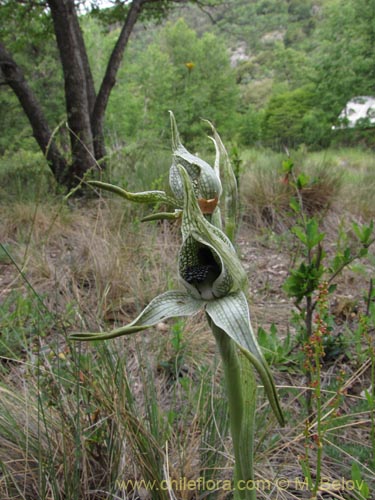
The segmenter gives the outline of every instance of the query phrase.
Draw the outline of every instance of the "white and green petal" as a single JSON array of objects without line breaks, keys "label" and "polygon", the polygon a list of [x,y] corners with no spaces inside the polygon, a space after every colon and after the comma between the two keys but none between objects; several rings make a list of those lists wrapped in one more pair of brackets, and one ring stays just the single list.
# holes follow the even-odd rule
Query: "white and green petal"
[{"label": "white and green petal", "polygon": [[141,222],[153,221],[158,220],[176,220],[181,218],[182,216],[182,210],[176,208],[174,212],[160,212],[152,213],[146,216],[141,219]]},{"label": "white and green petal", "polygon": [[[179,256],[179,273],[184,286],[196,296],[208,300],[223,296],[227,294],[247,287],[247,277],[234,248],[228,237],[218,228],[211,224],[202,214],[194,193],[190,179],[185,169],[180,165],[179,169],[184,188],[184,201],[182,221],[182,229],[183,241]],[[202,296],[202,285],[204,289]],[[212,287],[208,291],[207,287]]]},{"label": "white and green petal", "polygon": [[234,239],[237,225],[238,205],[238,191],[237,182],[228,153],[222,141],[220,136],[211,122],[204,120],[205,122],[209,124],[213,132],[213,137],[210,137],[214,143],[216,152],[216,156],[214,165],[214,169],[216,173],[222,181],[223,191],[220,201],[220,210],[224,218],[224,228],[225,232],[233,242]]},{"label": "white and green petal", "polygon": [[284,418],[279,404],[277,392],[274,383],[272,375],[260,349],[252,328],[247,300],[243,291],[225,296],[217,300],[208,302],[206,306],[206,313],[212,321],[214,325],[226,333],[229,337],[233,339],[243,353],[253,365],[257,371],[263,383],[264,388],[272,408],[280,424],[284,426]]},{"label": "white and green petal", "polygon": [[137,318],[127,325],[113,330],[107,333],[76,332],[70,335],[70,340],[91,341],[112,339],[121,336],[132,334],[146,329],[154,325],[169,318],[176,317],[189,316],[198,312],[203,306],[203,301],[194,299],[191,295],[183,291],[168,291],[158,296],[152,300],[140,314]]},{"label": "white and green petal", "polygon": [[219,200],[222,190],[220,178],[212,167],[206,162],[197,156],[193,155],[182,145],[174,116],[170,111],[172,134],[172,140],[173,158],[169,176],[169,181],[171,189],[177,199],[182,200],[184,195],[183,182],[181,178],[178,166],[183,166],[187,172],[191,180],[196,198],[201,202],[203,212],[209,213],[213,212]]}]

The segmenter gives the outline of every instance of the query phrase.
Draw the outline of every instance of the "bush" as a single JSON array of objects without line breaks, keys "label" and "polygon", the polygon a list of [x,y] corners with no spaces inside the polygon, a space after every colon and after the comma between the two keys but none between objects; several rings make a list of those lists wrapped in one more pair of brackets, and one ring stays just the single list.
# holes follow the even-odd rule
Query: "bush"
[{"label": "bush", "polygon": [[[269,226],[275,231],[283,231],[291,226],[295,222],[291,215],[290,200],[296,192],[282,170],[282,165],[285,155],[279,154],[273,154],[268,151],[263,152],[258,150],[253,152],[243,163],[244,174],[241,179],[241,198],[245,221],[258,226]],[[340,172],[328,161],[319,158],[315,160],[305,156],[307,151],[303,150],[294,153],[295,175],[303,175],[306,182],[300,193],[304,208],[310,216],[320,212],[330,206],[340,191],[342,185]]]},{"label": "bush", "polygon": [[251,107],[249,107],[245,113],[241,116],[239,126],[239,139],[242,144],[247,146],[251,146],[255,144],[259,141],[261,134],[261,125],[262,115]]},{"label": "bush", "polygon": [[37,152],[20,149],[18,152],[8,152],[0,158],[0,199],[8,199],[15,198],[19,200],[35,200],[40,198],[44,198],[56,189],[56,184],[52,174],[41,152]]},{"label": "bush", "polygon": [[314,97],[310,87],[305,87],[272,96],[265,111],[262,126],[262,138],[265,145],[278,149],[283,147],[294,148],[306,141],[305,131],[306,131],[305,118],[308,113],[311,113],[314,102]]}]

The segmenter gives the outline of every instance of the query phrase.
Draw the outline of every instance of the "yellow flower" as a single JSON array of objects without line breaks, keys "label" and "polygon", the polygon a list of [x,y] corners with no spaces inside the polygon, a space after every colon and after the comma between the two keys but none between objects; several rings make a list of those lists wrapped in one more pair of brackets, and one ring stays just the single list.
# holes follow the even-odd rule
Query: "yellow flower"
[{"label": "yellow flower", "polygon": [[186,62],[185,65],[190,72],[195,66],[196,65],[192,62]]}]

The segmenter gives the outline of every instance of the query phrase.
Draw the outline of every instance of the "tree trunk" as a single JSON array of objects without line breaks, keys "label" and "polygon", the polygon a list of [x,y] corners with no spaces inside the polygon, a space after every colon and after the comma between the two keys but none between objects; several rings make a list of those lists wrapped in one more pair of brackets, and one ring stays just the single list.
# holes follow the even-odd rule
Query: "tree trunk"
[{"label": "tree trunk", "polygon": [[[101,126],[97,126],[93,118],[93,114],[96,100],[96,93],[94,83],[86,49],[81,29],[76,15],[73,16],[74,30],[76,34],[80,50],[83,67],[86,80],[87,90],[87,94],[93,140],[94,154],[97,161],[101,160],[105,157],[106,153],[104,138],[103,124],[101,121]],[[102,169],[104,167],[103,162],[100,163]]]},{"label": "tree trunk", "polygon": [[21,70],[0,41],[0,68],[6,84],[10,86],[16,95],[32,127],[34,137],[46,158],[54,176],[58,182],[64,184],[68,169],[67,163],[53,140],[51,131],[49,127],[41,106],[38,100],[27,83]]},{"label": "tree trunk", "polygon": [[[34,135],[49,163],[52,171],[58,182],[70,188],[78,184],[88,170],[95,167],[105,156],[104,129],[104,117],[111,91],[116,81],[116,76],[122,60],[124,52],[133,29],[145,4],[152,4],[163,7],[164,3],[160,0],[134,0],[130,3],[123,27],[110,57],[100,89],[96,97],[93,80],[82,33],[80,27],[74,0],[47,0],[51,13],[64,76],[66,108],[70,137],[72,164],[68,166],[66,161],[59,151],[55,143],[51,141],[52,135],[40,105],[24,78],[23,73],[2,45],[0,48],[0,66],[6,82],[15,92],[32,126]],[[176,3],[183,3],[187,0],[172,0]]]},{"label": "tree trunk", "polygon": [[103,137],[102,131],[103,129],[105,112],[111,91],[116,82],[116,76],[122,60],[124,52],[128,42],[131,33],[137,21],[142,9],[142,6],[150,0],[134,0],[131,5],[124,25],[114,48],[111,54],[101,86],[97,96],[92,116],[92,128],[94,136],[99,143],[101,137]]},{"label": "tree trunk", "polygon": [[83,60],[82,55],[85,51],[77,17],[74,0],[48,0],[54,26],[54,30],[62,64],[65,84],[65,98],[73,162],[70,169],[67,181],[69,187],[75,186],[88,170],[96,166],[90,117],[90,100],[92,89],[90,85],[90,78],[85,71],[86,64]]}]

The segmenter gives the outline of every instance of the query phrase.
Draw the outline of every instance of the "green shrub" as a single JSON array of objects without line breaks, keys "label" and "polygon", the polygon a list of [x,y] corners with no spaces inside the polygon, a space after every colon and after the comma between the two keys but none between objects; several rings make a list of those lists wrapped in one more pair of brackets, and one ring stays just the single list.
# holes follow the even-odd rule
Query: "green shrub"
[{"label": "green shrub", "polygon": [[[308,143],[312,140],[315,141],[321,134],[319,130],[321,126],[318,120],[313,120],[313,115],[310,116],[310,123],[306,116],[313,111],[314,100],[314,96],[310,85],[290,91],[286,91],[272,96],[265,110],[262,126],[262,136],[263,142],[267,145],[278,149],[283,147],[294,148],[303,143]],[[317,131],[311,132],[311,125],[317,126]]]},{"label": "green shrub", "polygon": [[32,151],[20,149],[18,152],[6,152],[0,159],[0,199],[37,200],[55,192],[56,186],[53,176],[41,152]]}]

